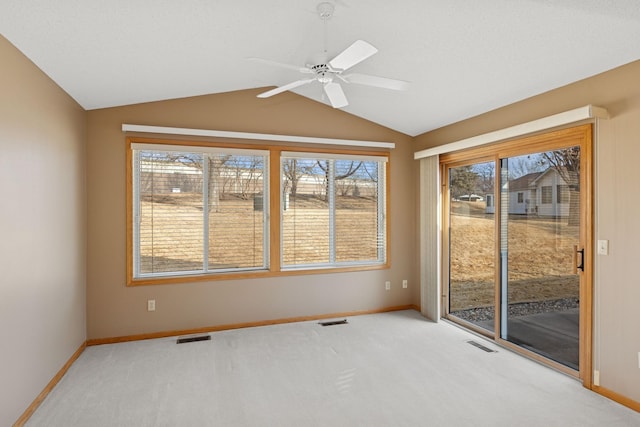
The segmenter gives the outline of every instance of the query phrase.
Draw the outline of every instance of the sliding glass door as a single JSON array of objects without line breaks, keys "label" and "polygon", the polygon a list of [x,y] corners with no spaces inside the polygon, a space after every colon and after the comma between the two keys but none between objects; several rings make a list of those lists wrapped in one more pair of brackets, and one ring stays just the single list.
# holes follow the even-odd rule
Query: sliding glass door
[{"label": "sliding glass door", "polygon": [[445,186],[444,221],[444,277],[443,296],[445,317],[510,347],[582,378],[590,372],[591,300],[591,163],[591,126],[587,125],[497,145],[492,147],[440,156]]},{"label": "sliding glass door", "polygon": [[576,370],[579,368],[579,324],[580,280],[576,262],[583,262],[581,253],[577,258],[576,249],[580,244],[580,146],[575,146],[549,151],[533,153],[501,159],[500,196],[500,234],[501,310],[500,338]]},{"label": "sliding glass door", "polygon": [[495,314],[495,207],[492,202],[495,184],[495,161],[487,161],[456,166],[448,168],[449,197],[449,209],[448,213],[449,227],[448,237],[450,266],[449,270],[448,303],[448,312],[459,319],[472,324],[476,327],[494,331]]}]

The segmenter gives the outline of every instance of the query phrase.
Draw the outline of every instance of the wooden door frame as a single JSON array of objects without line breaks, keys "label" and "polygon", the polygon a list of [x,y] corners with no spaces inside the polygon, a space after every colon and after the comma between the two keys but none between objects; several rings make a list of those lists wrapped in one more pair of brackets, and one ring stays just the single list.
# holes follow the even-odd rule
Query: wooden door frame
[{"label": "wooden door frame", "polygon": [[[452,153],[441,154],[439,158],[443,199],[441,215],[442,226],[442,281],[441,285],[442,317],[449,319],[475,332],[490,337],[497,343],[560,371],[580,379],[585,388],[592,388],[593,384],[593,205],[593,127],[591,123],[588,123],[552,131]],[[577,371],[500,338],[500,270],[499,266],[500,252],[500,233],[498,222],[495,220],[495,281],[496,285],[495,300],[495,320],[493,333],[457,318],[452,319],[449,314],[449,282],[450,272],[449,235],[448,231],[450,226],[449,216],[450,202],[448,192],[448,168],[490,161],[495,161],[494,205],[497,219],[500,211],[500,159],[535,152],[543,152],[558,148],[578,145],[581,147],[580,200],[581,205],[580,216],[581,226],[579,236],[584,252],[584,272],[580,273],[579,310],[579,367]]]}]

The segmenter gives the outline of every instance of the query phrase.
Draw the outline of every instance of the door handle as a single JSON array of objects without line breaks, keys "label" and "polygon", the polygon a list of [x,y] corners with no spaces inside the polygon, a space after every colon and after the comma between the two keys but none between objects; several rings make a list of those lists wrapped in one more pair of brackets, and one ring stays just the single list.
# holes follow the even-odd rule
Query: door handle
[{"label": "door handle", "polygon": [[[574,245],[573,260],[573,274],[577,274],[578,273],[578,269],[584,272],[584,248],[579,250],[577,245]],[[578,253],[580,253],[580,264],[578,264]]]}]

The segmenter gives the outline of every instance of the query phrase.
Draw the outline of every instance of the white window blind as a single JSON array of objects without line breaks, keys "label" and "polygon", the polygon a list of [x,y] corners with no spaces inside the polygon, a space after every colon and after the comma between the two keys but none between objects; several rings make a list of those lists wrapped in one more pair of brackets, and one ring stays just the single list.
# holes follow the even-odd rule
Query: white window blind
[{"label": "white window blind", "polygon": [[262,151],[202,147],[153,145],[133,143],[133,265],[134,279],[138,278],[266,269],[268,265],[268,152]]},{"label": "white window blind", "polygon": [[281,215],[281,267],[285,269],[334,267],[354,265],[381,264],[386,262],[386,240],[385,157],[283,152],[281,158],[281,190],[282,194]]}]

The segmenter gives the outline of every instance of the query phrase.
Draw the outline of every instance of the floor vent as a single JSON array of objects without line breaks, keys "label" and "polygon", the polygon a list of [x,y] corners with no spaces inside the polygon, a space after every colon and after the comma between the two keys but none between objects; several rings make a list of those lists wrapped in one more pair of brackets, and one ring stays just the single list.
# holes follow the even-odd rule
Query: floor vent
[{"label": "floor vent", "polygon": [[194,336],[182,337],[178,338],[176,343],[178,344],[194,342],[211,340],[211,336],[209,335],[196,335],[198,336]]},{"label": "floor vent", "polygon": [[346,324],[348,323],[346,319],[344,319],[342,320],[328,321],[324,322],[320,322],[318,323],[322,326],[331,326],[335,325]]},{"label": "floor vent", "polygon": [[491,353],[496,352],[496,350],[494,350],[483,345],[475,341],[471,340],[466,342],[486,352]]}]

